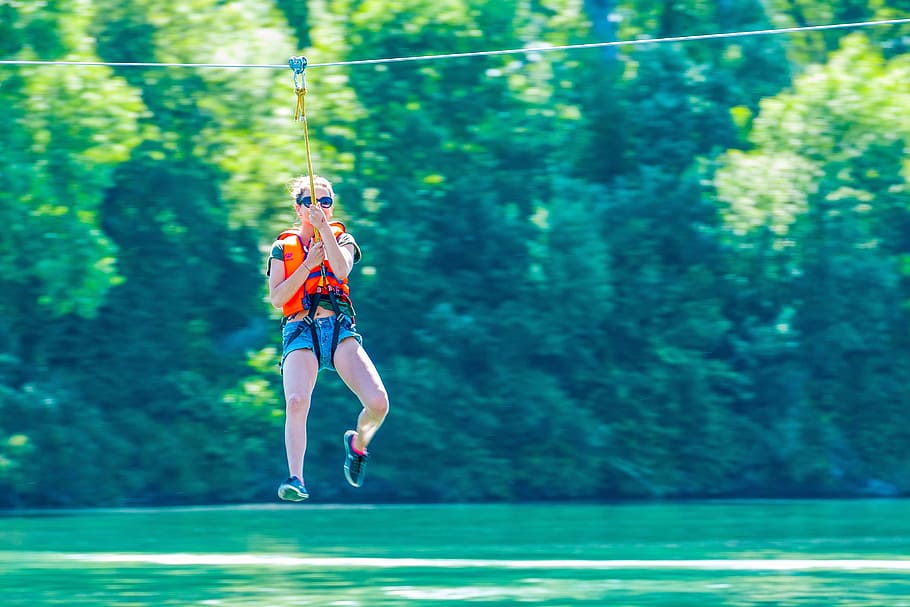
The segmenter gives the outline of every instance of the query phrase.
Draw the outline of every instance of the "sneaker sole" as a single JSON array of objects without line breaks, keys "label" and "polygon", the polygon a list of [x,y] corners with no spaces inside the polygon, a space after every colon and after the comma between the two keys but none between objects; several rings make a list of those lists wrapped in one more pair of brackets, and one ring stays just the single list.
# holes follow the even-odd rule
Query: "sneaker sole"
[{"label": "sneaker sole", "polygon": [[346,463],[344,470],[346,481],[353,487],[359,488],[363,485],[362,481],[358,484],[353,481],[350,474],[349,468]]},{"label": "sneaker sole", "polygon": [[286,489],[280,489],[278,492],[278,496],[280,500],[287,501],[296,502],[305,501],[310,496],[307,494],[303,494],[296,490],[292,488],[288,488]]}]

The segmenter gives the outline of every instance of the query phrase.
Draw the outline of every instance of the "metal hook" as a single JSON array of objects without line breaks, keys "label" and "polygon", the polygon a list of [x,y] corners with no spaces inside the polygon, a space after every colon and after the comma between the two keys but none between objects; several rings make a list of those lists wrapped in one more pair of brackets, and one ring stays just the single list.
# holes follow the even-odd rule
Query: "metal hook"
[{"label": "metal hook", "polygon": [[[288,62],[289,66],[293,71],[293,77],[295,88],[298,89],[305,88],[305,75],[304,71],[307,65],[307,59],[303,56],[295,56],[290,58]],[[300,76],[300,81],[298,84],[298,76]]]}]

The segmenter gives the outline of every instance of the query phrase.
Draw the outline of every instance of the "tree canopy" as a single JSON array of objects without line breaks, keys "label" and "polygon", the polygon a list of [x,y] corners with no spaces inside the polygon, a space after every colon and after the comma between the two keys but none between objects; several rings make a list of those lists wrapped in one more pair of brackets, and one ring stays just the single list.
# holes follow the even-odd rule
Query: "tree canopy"
[{"label": "tree canopy", "polygon": [[[910,211],[908,25],[426,61],[308,68],[306,102],[314,166],[334,183],[341,217],[365,254],[350,276],[359,329],[391,393],[392,413],[374,443],[369,482],[354,495],[341,482],[340,438],[359,410],[354,395],[331,373],[320,377],[311,414],[306,483],[322,500],[455,501],[721,496],[894,495],[910,493],[910,410],[905,382],[910,366]],[[279,317],[266,301],[265,260],[274,237],[295,218],[285,184],[307,169],[290,70],[165,67],[0,65],[0,181],[0,507],[236,502],[272,499],[284,469]],[[299,53],[318,63],[648,38],[910,17],[907,2],[656,2],[405,0],[392,9],[379,0],[115,2],[108,0],[0,4],[0,48],[5,59],[158,63],[278,64]],[[49,496],[39,485],[50,474],[64,490]]]}]

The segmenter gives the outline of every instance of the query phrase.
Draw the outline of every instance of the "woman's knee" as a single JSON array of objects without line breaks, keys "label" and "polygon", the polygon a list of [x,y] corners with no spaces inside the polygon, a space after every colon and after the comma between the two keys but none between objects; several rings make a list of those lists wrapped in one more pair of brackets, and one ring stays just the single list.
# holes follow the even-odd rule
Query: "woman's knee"
[{"label": "woman's knee", "polygon": [[311,400],[310,400],[309,396],[299,392],[292,392],[286,396],[286,406],[288,414],[306,414],[309,409]]},{"label": "woman's knee", "polygon": [[387,393],[384,389],[378,389],[367,396],[363,401],[364,407],[370,411],[375,416],[383,418],[389,413],[389,399]]}]

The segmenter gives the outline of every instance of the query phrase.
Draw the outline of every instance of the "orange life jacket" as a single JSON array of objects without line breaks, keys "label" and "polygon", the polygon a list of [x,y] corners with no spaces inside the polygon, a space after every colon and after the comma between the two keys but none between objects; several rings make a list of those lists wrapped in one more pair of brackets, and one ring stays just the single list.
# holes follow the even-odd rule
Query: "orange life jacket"
[{"label": "orange life jacket", "polygon": [[[340,280],[335,276],[327,259],[320,265],[311,270],[304,283],[282,308],[283,315],[287,317],[301,311],[309,309],[314,294],[327,294],[331,293],[350,304],[348,281],[347,278]],[[308,247],[303,242],[298,229],[291,229],[281,233],[278,238],[282,245],[285,278],[291,275],[296,269],[302,265],[308,251]],[[346,231],[343,222],[329,222],[336,240]]]}]

